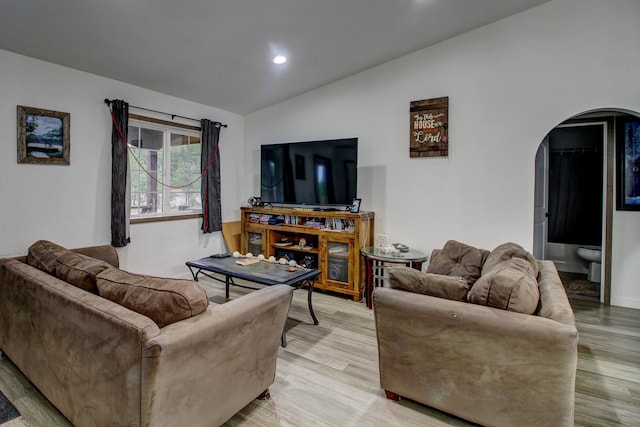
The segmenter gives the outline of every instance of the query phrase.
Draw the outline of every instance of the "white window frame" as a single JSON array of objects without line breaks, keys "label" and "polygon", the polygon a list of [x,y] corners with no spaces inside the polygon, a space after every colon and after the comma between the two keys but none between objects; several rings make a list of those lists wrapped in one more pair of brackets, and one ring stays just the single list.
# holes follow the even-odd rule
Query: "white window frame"
[{"label": "white window frame", "polygon": [[[163,155],[162,176],[157,179],[164,183],[170,183],[171,157],[171,133],[180,134],[201,139],[201,131],[197,127],[173,125],[172,123],[154,119],[145,120],[144,116],[136,116],[133,118],[130,114],[128,125],[162,132],[163,149]],[[197,218],[202,216],[202,212],[195,212],[190,209],[187,213],[175,212],[170,212],[170,208],[171,188],[158,183],[158,192],[162,194],[162,211],[158,212],[142,214],[131,214],[130,223],[136,223],[162,221],[167,220]],[[143,160],[138,158],[145,167]],[[200,161],[198,158],[198,167],[200,167]],[[131,163],[130,168],[135,167]],[[135,159],[130,162],[135,163]]]}]

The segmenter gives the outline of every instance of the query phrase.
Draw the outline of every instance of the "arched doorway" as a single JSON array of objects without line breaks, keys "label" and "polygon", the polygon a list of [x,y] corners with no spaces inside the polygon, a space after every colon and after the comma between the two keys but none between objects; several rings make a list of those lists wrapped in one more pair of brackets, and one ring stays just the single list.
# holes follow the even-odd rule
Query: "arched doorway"
[{"label": "arched doorway", "polygon": [[534,255],[540,259],[548,259],[554,261],[570,297],[600,301],[607,305],[610,303],[612,235],[612,222],[614,206],[615,149],[616,129],[620,121],[637,115],[624,111],[605,109],[580,114],[565,120],[549,132],[541,142],[536,157],[535,176],[534,229]]}]

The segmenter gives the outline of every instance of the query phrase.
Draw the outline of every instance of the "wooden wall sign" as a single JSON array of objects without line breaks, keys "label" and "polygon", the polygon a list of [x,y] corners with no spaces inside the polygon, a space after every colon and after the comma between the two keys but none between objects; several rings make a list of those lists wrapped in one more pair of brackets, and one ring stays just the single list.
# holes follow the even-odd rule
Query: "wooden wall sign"
[{"label": "wooden wall sign", "polygon": [[448,156],[448,97],[442,97],[424,100],[410,102],[410,157],[444,157]]}]

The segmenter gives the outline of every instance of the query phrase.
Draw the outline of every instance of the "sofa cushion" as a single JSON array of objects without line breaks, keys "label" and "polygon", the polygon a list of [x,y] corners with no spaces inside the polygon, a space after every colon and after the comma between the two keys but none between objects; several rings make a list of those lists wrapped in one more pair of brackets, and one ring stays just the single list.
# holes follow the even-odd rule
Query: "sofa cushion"
[{"label": "sofa cushion", "polygon": [[495,267],[512,258],[520,258],[530,263],[532,267],[534,275],[537,279],[538,271],[538,265],[537,261],[533,255],[518,244],[511,242],[498,245],[488,256],[482,269],[482,274],[484,274],[496,268]]},{"label": "sofa cushion", "polygon": [[412,268],[404,267],[390,269],[389,278],[389,283],[391,288],[398,289],[421,294],[458,301],[466,301],[469,288],[468,284],[462,277],[448,276],[422,272]]},{"label": "sofa cushion", "polygon": [[108,268],[96,276],[96,283],[99,291],[99,295],[150,318],[160,327],[197,315],[205,311],[208,305],[207,295],[200,284],[191,280],[164,278],[135,274],[114,268]]},{"label": "sofa cushion", "polygon": [[449,240],[441,250],[433,251],[431,260],[426,271],[429,273],[461,277],[470,285],[471,285],[480,277],[483,265],[489,254],[487,250],[476,248],[472,246],[452,240]]},{"label": "sofa cushion", "polygon": [[540,294],[533,266],[528,260],[516,257],[512,257],[497,264],[489,271],[483,274],[474,284],[468,294],[468,302],[528,314],[533,314],[537,310]]},{"label": "sofa cushion", "polygon": [[29,247],[27,258],[27,264],[46,272],[75,286],[93,293],[97,294],[98,290],[96,286],[95,276],[111,266],[107,263],[72,251],[49,241],[43,240],[39,240]]}]

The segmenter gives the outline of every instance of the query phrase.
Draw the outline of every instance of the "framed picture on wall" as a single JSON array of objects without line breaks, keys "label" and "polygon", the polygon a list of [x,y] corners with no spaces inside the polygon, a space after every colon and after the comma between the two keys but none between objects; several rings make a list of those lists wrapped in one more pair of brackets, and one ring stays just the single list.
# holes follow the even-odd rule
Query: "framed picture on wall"
[{"label": "framed picture on wall", "polygon": [[354,213],[358,213],[360,210],[361,199],[357,198],[354,198],[353,201],[351,208],[351,212]]},{"label": "framed picture on wall", "polygon": [[66,113],[17,105],[17,130],[18,138],[17,145],[18,163],[38,163],[70,165],[70,114]]},{"label": "framed picture on wall", "polygon": [[616,130],[617,138],[616,142],[617,160],[617,210],[633,210],[640,211],[640,118],[634,117],[625,117],[616,120]]}]

